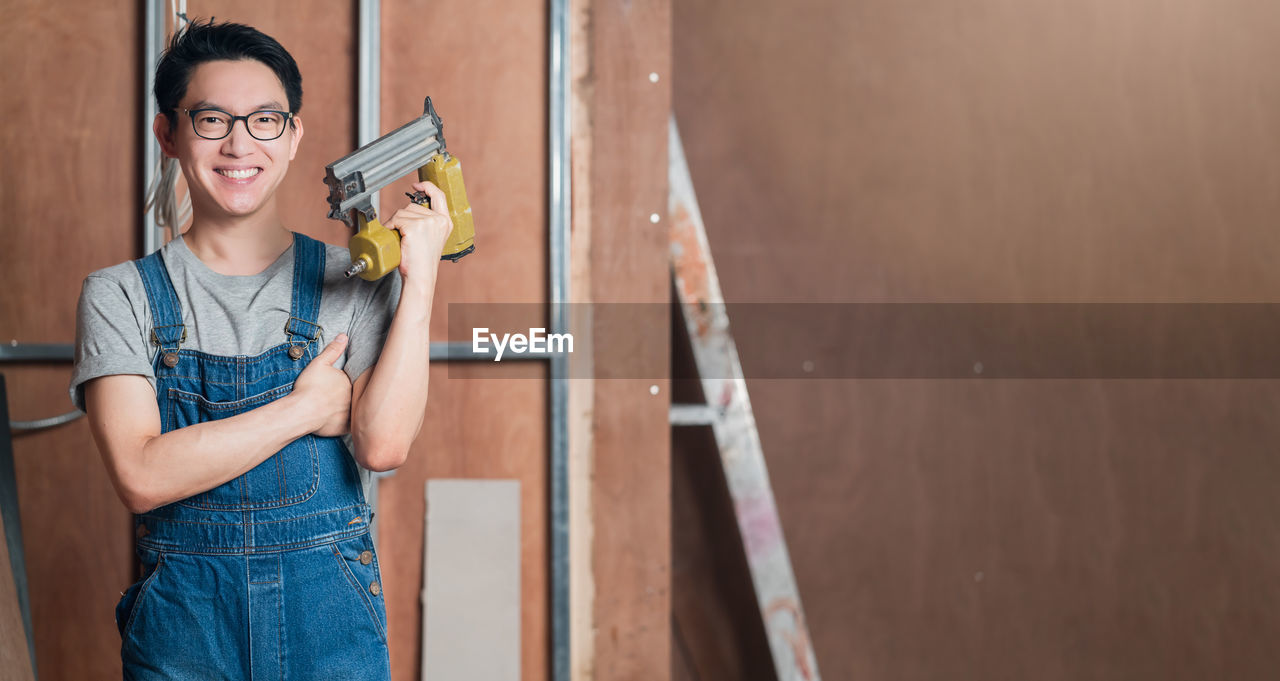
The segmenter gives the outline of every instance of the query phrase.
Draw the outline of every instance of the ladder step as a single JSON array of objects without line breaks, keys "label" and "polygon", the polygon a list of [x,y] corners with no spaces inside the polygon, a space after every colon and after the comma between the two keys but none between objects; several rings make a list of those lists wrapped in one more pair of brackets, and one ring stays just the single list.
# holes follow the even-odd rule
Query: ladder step
[{"label": "ladder step", "polygon": [[709,405],[689,404],[673,404],[670,408],[670,424],[677,427],[690,426],[711,426],[720,418],[720,412]]}]

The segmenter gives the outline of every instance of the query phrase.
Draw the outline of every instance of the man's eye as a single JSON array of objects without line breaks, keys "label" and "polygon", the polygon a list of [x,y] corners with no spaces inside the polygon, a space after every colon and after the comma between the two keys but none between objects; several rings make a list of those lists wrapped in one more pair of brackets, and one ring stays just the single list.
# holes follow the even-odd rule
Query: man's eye
[{"label": "man's eye", "polygon": [[269,123],[274,123],[275,119],[273,116],[267,115],[257,117],[257,122],[266,124]]},{"label": "man's eye", "polygon": [[206,124],[218,124],[222,122],[221,118],[214,116],[204,116],[206,117],[201,117],[200,122]]}]

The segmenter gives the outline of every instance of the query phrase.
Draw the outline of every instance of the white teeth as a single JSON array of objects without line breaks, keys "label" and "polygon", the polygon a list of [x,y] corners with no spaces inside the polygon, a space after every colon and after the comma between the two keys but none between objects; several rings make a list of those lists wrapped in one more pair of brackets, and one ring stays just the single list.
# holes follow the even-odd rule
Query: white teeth
[{"label": "white teeth", "polygon": [[252,169],[236,170],[217,170],[218,173],[233,179],[243,179],[254,176],[260,172],[260,168],[250,168]]}]

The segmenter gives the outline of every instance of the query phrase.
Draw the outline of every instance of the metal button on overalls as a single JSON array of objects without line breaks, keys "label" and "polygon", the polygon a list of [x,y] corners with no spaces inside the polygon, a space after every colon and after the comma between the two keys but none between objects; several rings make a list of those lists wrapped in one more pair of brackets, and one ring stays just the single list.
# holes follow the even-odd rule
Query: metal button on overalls
[{"label": "metal button on overalls", "polygon": [[[333,678],[334,668],[342,668],[344,677],[380,681],[390,680],[384,600],[368,596],[380,594],[368,524],[370,516],[356,464],[341,438],[308,435],[295,439],[245,474],[204,492],[152,510],[138,517],[137,548],[148,578],[131,585],[118,606],[125,678],[147,681],[177,678],[271,680]],[[243,414],[286,396],[310,360],[304,349],[321,334],[318,322],[325,267],[325,244],[295,233],[292,299],[282,341],[256,355],[219,356],[180,347],[184,326],[179,301],[160,251],[136,261],[148,298],[159,352],[153,361],[163,432]],[[181,352],[181,370],[170,364]]]}]

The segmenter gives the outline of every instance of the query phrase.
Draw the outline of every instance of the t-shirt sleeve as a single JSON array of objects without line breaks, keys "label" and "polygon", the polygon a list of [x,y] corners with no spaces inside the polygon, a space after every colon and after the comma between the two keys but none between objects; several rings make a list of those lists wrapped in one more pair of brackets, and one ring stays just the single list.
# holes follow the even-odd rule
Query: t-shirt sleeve
[{"label": "t-shirt sleeve", "polygon": [[80,410],[85,411],[83,383],[98,377],[119,374],[136,374],[146,377],[154,390],[156,383],[142,326],[121,283],[106,277],[91,275],[84,280],[78,302],[73,372],[69,389],[72,402]]},{"label": "t-shirt sleeve", "polygon": [[374,365],[378,360],[401,295],[402,279],[398,269],[373,282],[367,302],[357,308],[349,335],[346,361],[343,367],[353,384],[365,370]]}]

